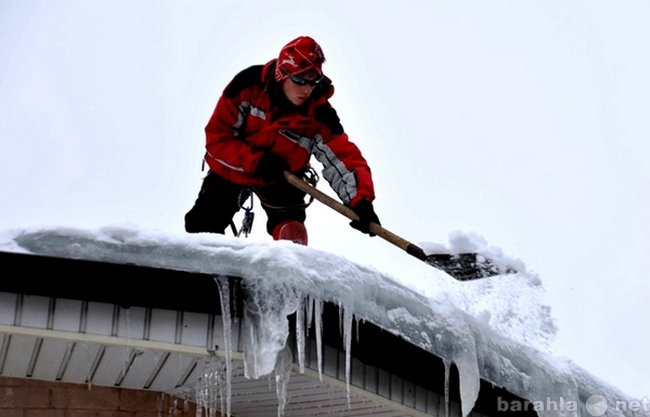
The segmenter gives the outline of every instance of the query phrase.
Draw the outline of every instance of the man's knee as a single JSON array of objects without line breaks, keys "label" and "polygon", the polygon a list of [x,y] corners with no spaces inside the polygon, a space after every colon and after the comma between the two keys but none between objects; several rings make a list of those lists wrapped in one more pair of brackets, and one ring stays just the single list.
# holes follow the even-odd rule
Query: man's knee
[{"label": "man's knee", "polygon": [[279,223],[275,226],[272,233],[274,240],[289,240],[305,246],[308,244],[308,235],[304,223],[294,220],[290,220]]}]

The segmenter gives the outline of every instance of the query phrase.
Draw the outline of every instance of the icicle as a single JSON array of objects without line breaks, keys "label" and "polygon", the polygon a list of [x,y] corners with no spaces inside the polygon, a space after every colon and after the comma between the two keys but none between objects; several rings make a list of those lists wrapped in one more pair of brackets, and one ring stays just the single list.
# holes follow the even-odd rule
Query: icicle
[{"label": "icicle", "polygon": [[244,299],[243,326],[242,332],[244,347],[244,377],[256,379],[261,376],[268,375],[273,372],[278,353],[285,347],[287,338],[289,334],[289,322],[288,317],[296,312],[304,296],[291,286],[279,285],[269,285],[265,280],[247,285]]},{"label": "icicle", "polygon": [[244,307],[244,310],[242,334],[246,348],[244,351],[244,376],[247,378],[258,378],[262,373],[259,372],[258,359],[257,351],[259,351],[258,344],[258,334],[257,330],[259,326],[259,313],[252,310],[247,303]]},{"label": "icicle", "polygon": [[[133,352],[132,346],[133,346],[132,340],[129,333],[129,309],[124,309],[120,306],[114,306],[113,313],[112,336],[120,336],[120,325],[123,316],[125,321],[126,342],[127,342],[123,349],[121,349],[121,369],[118,378],[123,378],[128,371],[129,362]],[[122,315],[122,310],[124,310],[126,314]]]},{"label": "icicle", "polygon": [[304,375],[305,369],[305,304],[303,299],[299,305],[296,311],[296,345],[298,357],[299,367],[300,373]]},{"label": "icicle", "polygon": [[225,409],[221,407],[227,417],[231,415],[232,377],[232,324],[230,300],[230,289],[228,277],[222,276],[215,277],[219,291],[222,314],[224,341],[223,349],[225,356]]},{"label": "icicle", "polygon": [[355,315],[346,308],[343,314],[343,335],[345,347],[345,358],[346,356],[345,365],[346,388],[347,394],[348,408],[351,409],[350,388],[350,376],[351,354],[352,325],[352,323]]},{"label": "icicle", "polygon": [[307,304],[306,308],[307,316],[306,328],[307,334],[311,328],[312,322],[313,321],[314,307],[315,301],[312,296],[308,295],[307,298]]},{"label": "icicle", "polygon": [[322,349],[322,320],[323,300],[315,300],[314,311],[316,342],[317,356],[319,379],[322,383],[323,370]]},{"label": "icicle", "polygon": [[449,406],[450,398],[449,389],[450,381],[449,383],[450,375],[451,361],[447,359],[443,358],[444,369],[445,373],[444,378],[444,391],[445,413],[445,417],[449,417]]},{"label": "icicle", "polygon": [[475,404],[480,390],[480,377],[477,358],[475,351],[468,350],[457,356],[454,360],[459,376],[459,387],[461,403],[461,411],[463,416],[468,416]]},{"label": "icicle", "polygon": [[282,417],[287,401],[287,389],[293,365],[293,358],[288,343],[279,353],[277,357],[275,368],[276,393],[278,401],[277,417]]},{"label": "icicle", "polygon": [[[217,357],[213,351],[208,359],[204,363],[202,376],[197,383],[195,387],[196,417],[202,417],[204,410],[207,417],[215,417],[218,409],[223,410],[225,397],[224,386],[224,371],[225,366],[224,362]],[[219,402],[220,407],[216,407]]]},{"label": "icicle", "polygon": [[342,338],[344,335],[344,316],[345,310],[341,304],[339,302],[338,306],[339,318],[339,333]]},{"label": "icicle", "polygon": [[360,340],[360,328],[359,324],[362,320],[358,318],[355,317],[355,321],[354,319],[356,325],[355,332],[355,339],[358,343]]}]

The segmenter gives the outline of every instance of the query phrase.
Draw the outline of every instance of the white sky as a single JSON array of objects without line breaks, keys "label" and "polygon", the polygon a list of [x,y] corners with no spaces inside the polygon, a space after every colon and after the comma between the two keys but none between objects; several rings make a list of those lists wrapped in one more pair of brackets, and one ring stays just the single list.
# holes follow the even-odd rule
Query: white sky
[{"label": "white sky", "polygon": [[[649,324],[650,165],[650,4],[646,1],[536,1],[380,2],[274,2],[262,5],[252,1],[195,3],[128,1],[1,1],[0,6],[0,165],[0,226],[63,225],[82,227],[128,224],[151,230],[181,232],[184,213],[191,207],[200,185],[204,127],[225,84],[243,67],[272,59],[286,41],[305,33],[319,40],[327,58],[325,69],[337,88],[332,101],[353,141],[359,144],[373,169],[377,194],[376,209],[385,227],[414,242],[445,242],[454,230],[478,233],[510,255],[519,258],[542,279],[559,330],[554,349],[639,399],[650,394]],[[386,271],[403,270],[418,262],[378,238],[369,239],[350,228],[344,218],[316,202],[308,210],[310,245]],[[252,239],[266,240],[263,213],[258,203]],[[318,188],[329,191],[323,180]]]}]

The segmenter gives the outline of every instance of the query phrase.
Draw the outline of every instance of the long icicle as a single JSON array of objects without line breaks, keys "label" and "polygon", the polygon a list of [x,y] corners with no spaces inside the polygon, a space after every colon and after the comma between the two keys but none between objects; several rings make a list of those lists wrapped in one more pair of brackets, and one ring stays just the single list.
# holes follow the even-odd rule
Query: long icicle
[{"label": "long icicle", "polygon": [[225,415],[229,417],[231,415],[232,377],[232,328],[231,330],[232,321],[230,303],[230,287],[228,278],[220,275],[214,278],[219,289],[222,315],[224,339],[225,367],[225,403]]}]

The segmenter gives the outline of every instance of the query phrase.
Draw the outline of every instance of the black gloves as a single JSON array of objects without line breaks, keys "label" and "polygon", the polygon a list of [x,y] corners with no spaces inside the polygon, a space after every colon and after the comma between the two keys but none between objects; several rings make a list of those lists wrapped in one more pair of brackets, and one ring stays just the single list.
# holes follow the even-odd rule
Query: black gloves
[{"label": "black gloves", "polygon": [[371,236],[375,236],[375,234],[370,232],[369,228],[371,222],[381,225],[380,224],[379,220],[374,210],[373,206],[371,202],[367,200],[361,200],[351,209],[356,213],[360,220],[350,222],[350,226],[362,232]]},{"label": "black gloves", "polygon": [[289,169],[288,163],[285,159],[270,152],[265,152],[259,160],[255,173],[256,176],[260,177],[266,181],[273,182],[284,180],[284,171]]}]

